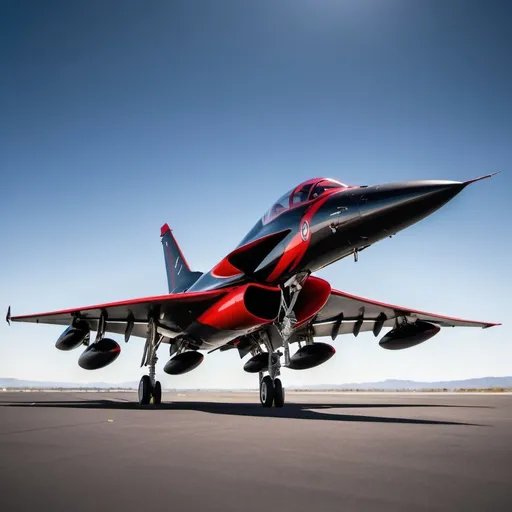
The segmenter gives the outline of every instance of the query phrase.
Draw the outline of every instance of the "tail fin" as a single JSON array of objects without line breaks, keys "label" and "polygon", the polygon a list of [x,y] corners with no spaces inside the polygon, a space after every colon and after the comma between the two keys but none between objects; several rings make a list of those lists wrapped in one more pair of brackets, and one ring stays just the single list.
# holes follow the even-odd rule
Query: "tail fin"
[{"label": "tail fin", "polygon": [[169,293],[175,293],[182,292],[189,288],[203,274],[200,272],[195,272],[191,271],[168,225],[164,224],[161,228],[161,239],[163,248],[169,289]]}]

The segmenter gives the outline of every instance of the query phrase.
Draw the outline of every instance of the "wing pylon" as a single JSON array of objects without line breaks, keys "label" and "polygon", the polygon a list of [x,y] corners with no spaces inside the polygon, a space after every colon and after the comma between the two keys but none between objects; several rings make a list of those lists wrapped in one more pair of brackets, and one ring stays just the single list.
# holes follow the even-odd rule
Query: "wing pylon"
[{"label": "wing pylon", "polygon": [[332,290],[328,301],[316,316],[312,324],[314,336],[329,336],[334,340],[339,334],[352,334],[356,336],[361,332],[372,331],[374,336],[378,336],[384,327],[394,327],[399,320],[410,321],[420,320],[432,323],[441,327],[479,327],[484,329],[501,325],[500,323],[478,321],[465,319],[432,313],[377,301],[361,297],[337,290]]}]

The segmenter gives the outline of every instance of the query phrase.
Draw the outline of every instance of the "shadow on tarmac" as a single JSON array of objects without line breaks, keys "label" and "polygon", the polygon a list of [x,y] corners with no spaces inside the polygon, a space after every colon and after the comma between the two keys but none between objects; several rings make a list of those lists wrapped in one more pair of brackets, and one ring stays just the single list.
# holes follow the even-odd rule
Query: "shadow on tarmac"
[{"label": "shadow on tarmac", "polygon": [[54,401],[0,402],[0,407],[92,409],[123,410],[144,410],[156,414],[162,411],[178,410],[187,411],[198,411],[212,414],[293,419],[306,420],[324,420],[342,422],[357,422],[434,425],[486,426],[478,424],[463,422],[394,417],[371,416],[356,414],[341,414],[328,412],[332,409],[358,409],[421,408],[492,408],[488,406],[470,406],[438,404],[348,404],[338,403],[322,404],[289,402],[282,408],[264,408],[258,403],[208,402],[192,402],[180,401],[163,403],[157,406],[151,405],[141,405],[133,401],[101,400],[86,400],[60,401]]}]

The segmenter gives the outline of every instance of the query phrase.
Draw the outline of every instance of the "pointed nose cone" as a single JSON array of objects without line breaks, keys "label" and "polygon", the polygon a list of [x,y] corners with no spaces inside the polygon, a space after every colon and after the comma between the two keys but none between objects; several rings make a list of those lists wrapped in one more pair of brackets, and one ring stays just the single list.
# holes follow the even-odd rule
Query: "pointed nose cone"
[{"label": "pointed nose cone", "polygon": [[416,211],[417,207],[424,208],[432,212],[444,205],[458,194],[466,185],[465,183],[452,181],[428,180],[430,181],[415,181],[388,185],[390,191],[394,197],[394,206],[405,206],[409,205]]},{"label": "pointed nose cone", "polygon": [[410,182],[411,189],[420,196],[433,195],[436,197],[441,198],[445,197],[449,200],[459,193],[467,184],[462,182],[442,180],[428,180],[424,181],[416,181]]},{"label": "pointed nose cone", "polygon": [[361,189],[360,208],[362,218],[382,223],[384,229],[398,231],[415,223],[431,214],[443,206],[457,195],[468,184],[466,183],[452,181],[417,181],[393,183]]}]

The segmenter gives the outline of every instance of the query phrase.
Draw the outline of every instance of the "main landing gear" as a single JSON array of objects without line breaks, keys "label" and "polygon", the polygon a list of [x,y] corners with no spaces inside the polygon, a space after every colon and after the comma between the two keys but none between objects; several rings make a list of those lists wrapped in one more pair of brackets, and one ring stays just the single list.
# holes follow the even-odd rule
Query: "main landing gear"
[{"label": "main landing gear", "polygon": [[273,347],[267,332],[260,334],[262,344],[266,347],[268,355],[268,375],[264,375],[263,371],[259,371],[259,381],[260,387],[259,391],[260,397],[260,401],[263,407],[283,407],[285,402],[285,391],[279,378],[281,365],[280,360],[282,352],[273,352]]},{"label": "main landing gear", "polygon": [[285,392],[280,379],[278,378],[272,379],[271,375],[267,375],[260,379],[260,401],[263,407],[272,407],[273,404],[276,407],[283,407],[285,400]]},{"label": "main landing gear", "polygon": [[160,381],[156,381],[156,364],[158,359],[156,353],[162,339],[157,339],[157,332],[155,320],[150,319],[148,326],[148,332],[143,355],[141,366],[149,366],[149,375],[144,375],[139,382],[138,393],[138,398],[139,404],[145,405],[151,403],[158,406],[161,402],[162,392]]},{"label": "main landing gear", "polygon": [[149,375],[144,375],[141,379],[139,383],[138,392],[138,396],[139,404],[147,404],[151,403],[158,406],[161,402],[161,398],[162,394],[161,385],[159,381],[155,381],[153,384]]}]

